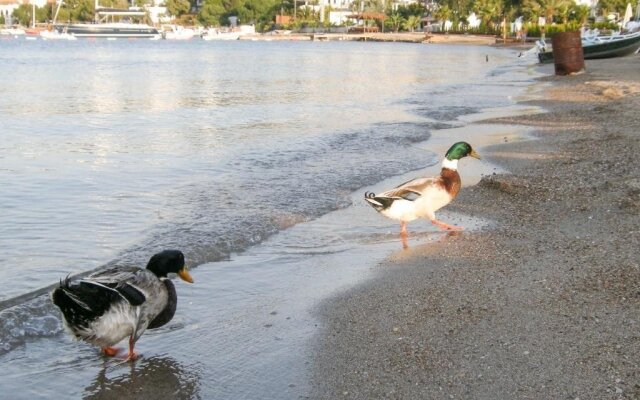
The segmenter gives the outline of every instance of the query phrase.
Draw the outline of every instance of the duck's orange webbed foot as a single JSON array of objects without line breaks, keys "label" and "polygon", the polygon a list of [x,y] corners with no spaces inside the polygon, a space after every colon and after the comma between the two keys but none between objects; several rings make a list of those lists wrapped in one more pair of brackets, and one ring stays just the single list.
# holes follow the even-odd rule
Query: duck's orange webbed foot
[{"label": "duck's orange webbed foot", "polygon": [[122,350],[114,347],[104,347],[100,349],[102,350],[101,351],[105,356],[112,357],[116,356],[116,355]]},{"label": "duck's orange webbed foot", "polygon": [[443,229],[451,231],[461,231],[465,228],[458,226],[450,225],[441,221],[433,219],[435,220],[430,221],[435,225]]},{"label": "duck's orange webbed foot", "polygon": [[401,225],[400,236],[405,239],[408,237],[407,225],[406,222],[402,221],[401,220]]},{"label": "duck's orange webbed foot", "polygon": [[130,337],[129,342],[129,352],[127,357],[125,361],[135,361],[138,357],[138,356],[134,351],[135,342],[133,339],[133,337]]}]

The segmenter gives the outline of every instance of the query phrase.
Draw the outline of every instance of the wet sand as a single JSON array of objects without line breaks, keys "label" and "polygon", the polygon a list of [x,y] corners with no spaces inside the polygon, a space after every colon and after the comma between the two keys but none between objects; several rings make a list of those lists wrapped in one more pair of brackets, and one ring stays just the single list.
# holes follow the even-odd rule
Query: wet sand
[{"label": "wet sand", "polygon": [[491,220],[490,226],[480,231],[449,235],[438,242],[411,247],[380,264],[373,278],[321,304],[317,312],[323,327],[313,346],[312,398],[539,399],[640,399],[640,164],[637,158],[640,153],[640,55],[619,59],[587,61],[587,73],[569,77],[553,77],[553,65],[543,67],[544,100],[526,103],[544,107],[549,113],[497,119],[487,122],[533,126],[536,140],[510,142],[481,149],[484,157],[510,172],[486,176],[476,185],[464,188],[448,211]]}]

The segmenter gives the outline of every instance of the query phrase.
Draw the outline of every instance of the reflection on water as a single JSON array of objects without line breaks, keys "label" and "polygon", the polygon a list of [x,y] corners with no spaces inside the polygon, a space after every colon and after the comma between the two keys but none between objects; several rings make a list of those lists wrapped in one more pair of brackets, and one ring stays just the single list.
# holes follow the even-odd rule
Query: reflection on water
[{"label": "reflection on water", "polygon": [[127,362],[114,366],[106,363],[93,382],[85,389],[84,398],[88,400],[109,399],[138,398],[161,399],[200,399],[199,390],[199,382],[200,378],[196,370],[182,365],[170,357],[139,358],[135,363]]},{"label": "reflection on water", "polygon": [[348,205],[345,194],[370,183],[430,164],[433,155],[412,145],[427,139],[431,129],[479,106],[501,106],[515,89],[505,75],[486,75],[495,67],[484,60],[488,51],[494,64],[508,58],[503,51],[473,47],[420,46],[401,44],[330,43],[237,43],[222,45],[194,42],[189,44],[84,42],[19,46],[15,43],[0,43],[0,76],[4,77],[0,99],[0,120],[4,128],[0,152],[0,227],[0,241],[4,246],[0,261],[22,271],[30,279],[10,279],[8,271],[0,269],[0,302],[49,285],[68,273],[84,272],[116,260],[143,264],[159,247],[181,248],[194,264],[226,259],[230,253],[244,250],[291,225],[279,222],[291,214],[298,223]]}]

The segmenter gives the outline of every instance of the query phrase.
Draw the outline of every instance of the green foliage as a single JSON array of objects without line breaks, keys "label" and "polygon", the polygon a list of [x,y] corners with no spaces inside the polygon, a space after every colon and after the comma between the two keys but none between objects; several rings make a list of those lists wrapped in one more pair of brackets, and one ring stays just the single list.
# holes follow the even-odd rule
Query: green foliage
[{"label": "green foliage", "polygon": [[[33,14],[33,9],[32,5],[28,4],[23,4],[14,10],[12,14],[13,20],[24,26],[30,26],[32,22]],[[35,17],[37,23],[46,22],[51,19],[51,7],[35,7]],[[0,23],[4,24],[4,18]]]},{"label": "green foliage", "polygon": [[501,28],[499,24],[487,23],[481,22],[480,26],[477,28],[465,30],[463,31],[459,29],[455,31],[460,33],[464,32],[482,35],[501,35]]},{"label": "green foliage", "polygon": [[503,9],[503,4],[502,0],[476,0],[473,9],[477,15],[480,19],[482,24],[489,26],[490,22],[500,20],[502,15]]},{"label": "green foliage", "polygon": [[411,16],[417,16],[421,17],[425,14],[425,9],[424,5],[420,2],[421,3],[414,3],[407,6],[399,6],[396,11],[396,13],[406,20]]},{"label": "green foliage", "polygon": [[444,5],[440,6],[435,13],[435,19],[436,17],[439,21],[443,21],[450,20],[453,14],[452,10],[450,9],[448,5]]},{"label": "green foliage", "polygon": [[260,28],[271,24],[274,19],[276,14],[279,13],[281,8],[284,8],[284,4],[277,0],[206,0],[198,13],[198,21],[206,26],[212,26],[229,25],[229,16],[234,16],[238,17],[238,22],[242,24],[255,24]]},{"label": "green foliage", "polygon": [[167,9],[168,14],[172,16],[179,17],[189,12],[191,6],[189,0],[165,0],[165,5]]},{"label": "green foliage", "polygon": [[532,23],[526,23],[523,28],[527,32],[527,36],[532,37],[541,37],[543,33],[547,39],[551,38],[554,34],[561,32],[575,31],[579,31],[581,27],[580,23],[573,21],[571,21],[566,24],[548,24],[541,27],[536,24]]},{"label": "green foliage", "polygon": [[126,0],[100,0],[100,5],[103,7],[107,7],[125,9],[129,7],[129,2]]},{"label": "green foliage", "polygon": [[0,25],[2,25],[6,24],[6,22],[3,14],[0,14]]},{"label": "green foliage", "polygon": [[403,24],[403,28],[409,31],[414,32],[415,29],[420,25],[422,17],[415,15],[409,15],[411,16],[407,17]]},{"label": "green foliage", "polygon": [[574,4],[573,0],[544,0],[544,7],[545,15],[547,23],[554,22],[558,22],[565,23],[568,19],[568,14],[570,7]]},{"label": "green foliage", "polygon": [[205,0],[198,14],[198,19],[203,25],[208,26],[220,26],[223,17],[226,13],[226,9],[222,3],[222,0]]},{"label": "green foliage", "polygon": [[12,16],[13,20],[17,22],[22,25],[28,25],[31,20],[31,6],[27,4],[21,5],[13,11]]},{"label": "green foliage", "polygon": [[541,30],[539,25],[532,23],[528,22],[523,25],[523,30],[526,34],[527,36],[532,37],[540,37],[541,35]]},{"label": "green foliage", "polygon": [[384,0],[353,0],[350,6],[350,9],[355,12],[361,12],[359,11],[370,12],[384,12],[385,7],[383,1]]},{"label": "green foliage", "polygon": [[[94,20],[94,0],[65,0],[64,5],[59,11],[57,22],[88,22]],[[103,5],[102,1],[100,5]]]},{"label": "green foliage", "polygon": [[474,0],[438,0],[439,7],[446,6],[450,9],[453,17],[449,19],[456,20],[456,21],[463,16],[469,15],[472,9],[475,2]]},{"label": "green foliage", "polygon": [[589,8],[585,6],[577,6],[573,0],[523,0],[521,11],[526,21],[536,23],[539,17],[545,17],[547,23],[553,22],[566,24],[570,20],[583,20],[589,12]]},{"label": "green foliage", "polygon": [[[598,6],[601,11],[602,15],[606,16],[610,13],[617,13],[620,15],[624,15],[627,4],[631,1],[627,0],[599,0]],[[631,5],[634,5],[633,1]]]},{"label": "green foliage", "polygon": [[[512,22],[516,17],[523,16],[530,36],[539,36],[540,29],[535,25],[540,17],[545,17],[549,25],[544,28],[547,34],[558,30],[562,31],[568,26],[578,26],[586,22],[589,14],[589,8],[585,6],[578,6],[571,0],[436,0],[438,5],[433,14],[438,21],[452,20],[454,31],[470,32],[466,30],[468,14],[475,12],[482,24],[472,33],[489,34],[501,34],[500,24],[504,18]],[[198,20],[205,25],[227,25],[229,16],[236,15],[241,23],[255,23],[258,30],[267,29],[273,26],[276,14],[293,15],[293,0],[206,0],[198,13]],[[424,4],[420,2],[406,6],[400,6],[395,10],[391,10],[391,3],[387,0],[354,0],[350,7],[353,12],[382,12],[386,9],[387,19],[384,23],[386,30],[413,30],[417,28],[425,11]],[[321,26],[320,15],[309,8],[297,8],[297,15],[288,28],[315,27]],[[619,12],[624,10],[627,0],[600,0],[603,6],[612,7]],[[325,10],[325,26],[329,26],[328,18],[329,6]],[[318,1],[311,0],[308,4],[316,4]],[[183,0],[166,0],[170,1],[185,1]]]},{"label": "green foliage", "polygon": [[593,25],[593,28],[597,29],[601,31],[616,31],[620,28],[619,27],[615,22],[606,21],[602,21],[604,22],[598,22]]},{"label": "green foliage", "polygon": [[574,22],[579,23],[577,24],[583,25],[587,23],[590,12],[590,7],[585,5],[580,5],[574,4],[569,11],[569,19]]},{"label": "green foliage", "polygon": [[387,19],[385,21],[385,25],[389,28],[395,32],[399,32],[398,31],[405,20],[404,19],[400,14],[394,13],[390,15],[389,15]]},{"label": "green foliage", "polygon": [[543,16],[544,4],[543,6],[542,0],[523,0],[521,7],[521,12],[523,16],[525,21],[528,21],[533,23],[537,23],[539,17]]}]

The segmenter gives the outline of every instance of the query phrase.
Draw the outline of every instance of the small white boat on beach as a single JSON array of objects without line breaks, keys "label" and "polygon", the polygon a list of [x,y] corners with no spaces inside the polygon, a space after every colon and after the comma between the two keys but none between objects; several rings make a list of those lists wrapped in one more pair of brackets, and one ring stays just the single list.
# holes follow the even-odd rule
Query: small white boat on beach
[{"label": "small white boat on beach", "polygon": [[0,35],[7,36],[16,36],[25,35],[26,33],[25,29],[24,29],[20,27],[10,27],[6,28],[0,29]]},{"label": "small white boat on beach", "polygon": [[189,40],[193,38],[196,34],[195,30],[190,28],[185,28],[179,25],[163,25],[162,30],[162,37],[167,40]]},{"label": "small white boat on beach", "polygon": [[255,26],[251,25],[241,25],[236,27],[230,28],[216,28],[212,27],[205,30],[201,36],[203,40],[238,40],[242,36],[246,35],[255,34]]},{"label": "small white boat on beach", "polygon": [[240,36],[240,32],[228,31],[223,31],[217,28],[210,28],[205,30],[202,35],[202,39],[207,41],[214,40],[238,40]]}]

